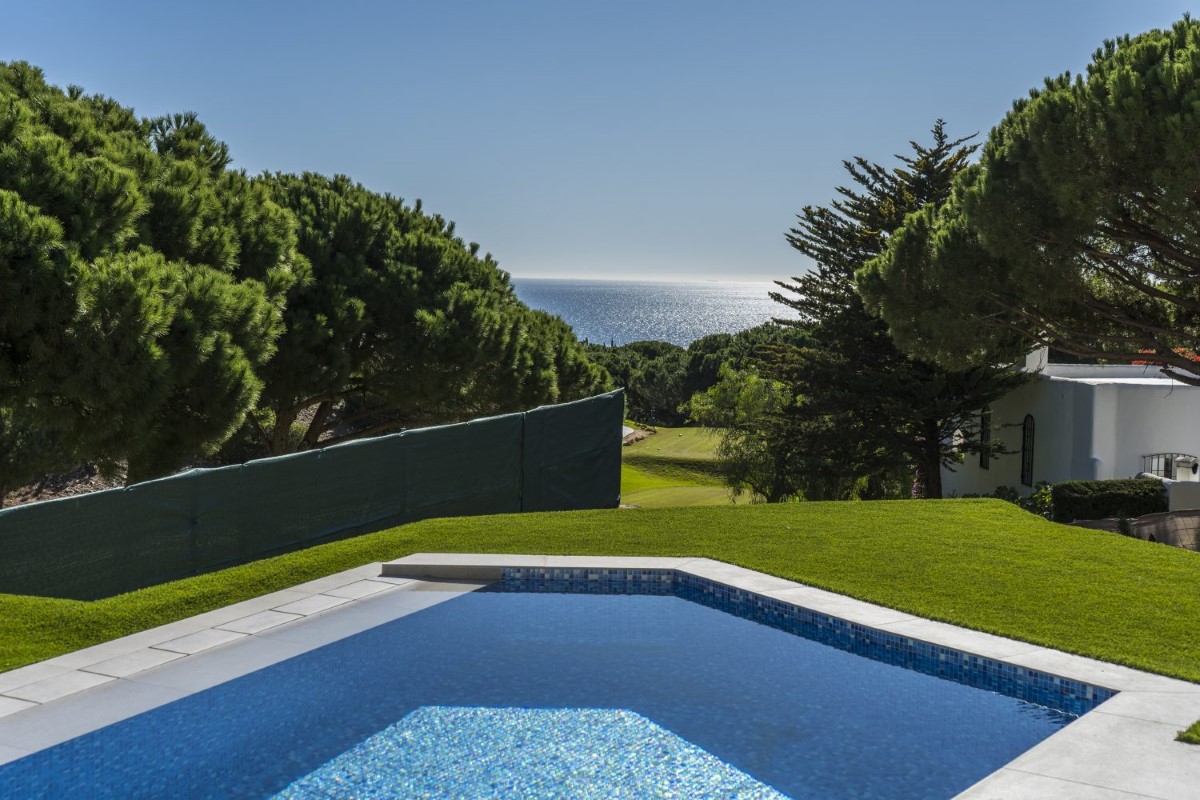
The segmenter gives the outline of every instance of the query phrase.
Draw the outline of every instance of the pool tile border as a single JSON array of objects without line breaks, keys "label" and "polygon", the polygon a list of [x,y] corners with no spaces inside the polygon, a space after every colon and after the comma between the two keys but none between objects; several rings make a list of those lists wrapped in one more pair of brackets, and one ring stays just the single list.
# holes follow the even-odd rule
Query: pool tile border
[{"label": "pool tile border", "polygon": [[860,624],[767,594],[753,592],[684,571],[662,569],[517,567],[502,569],[501,585],[513,591],[596,593],[669,594],[878,661],[1001,694],[1077,716],[1088,712],[1117,694],[1107,688],[1010,663],[887,630]]},{"label": "pool tile border", "polygon": [[[1168,800],[1193,798],[1200,783],[1200,748],[1174,742],[1175,733],[1200,715],[1200,686],[923,618],[711,559],[425,553],[390,562],[369,564],[42,662],[0,674],[0,739],[26,729],[37,734],[29,741],[0,740],[0,764],[204,688],[212,675],[253,670],[257,661],[275,661],[478,587],[478,581],[499,581],[504,574],[540,576],[539,580],[616,580],[636,583],[641,590],[673,592],[672,583],[689,586],[712,602],[749,604],[770,615],[822,621],[871,645],[915,647],[928,657],[951,651],[1007,669],[1048,676],[1050,688],[1091,686],[1116,693],[1110,699],[958,796],[970,800],[1010,798],[1134,797]],[[419,592],[432,589],[437,595],[416,602],[391,603],[397,589],[415,602]]]}]

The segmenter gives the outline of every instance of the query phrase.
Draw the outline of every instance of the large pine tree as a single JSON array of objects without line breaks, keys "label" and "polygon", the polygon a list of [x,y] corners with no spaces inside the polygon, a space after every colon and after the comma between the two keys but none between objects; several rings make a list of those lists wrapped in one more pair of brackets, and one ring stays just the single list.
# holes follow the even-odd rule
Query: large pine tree
[{"label": "large pine tree", "polygon": [[941,497],[941,466],[952,465],[962,451],[977,451],[979,409],[1021,384],[1027,378],[1011,368],[990,365],[956,373],[907,356],[896,347],[885,323],[866,309],[854,283],[855,272],[885,249],[890,234],[902,225],[906,214],[947,199],[954,176],[965,167],[976,147],[968,137],[951,140],[941,119],[933,125],[931,147],[910,141],[911,155],[896,155],[899,165],[889,168],[860,157],[843,163],[853,182],[837,189],[840,197],[827,206],[805,206],[787,237],[789,244],[816,263],[812,272],[778,283],[772,298],[798,313],[798,319],[780,322],[803,327],[809,334],[809,346],[777,348],[763,366],[763,373],[790,386],[796,401],[786,430],[793,440],[794,470],[820,473],[843,487],[858,483],[861,496],[882,496],[887,479],[913,471],[926,497]]}]

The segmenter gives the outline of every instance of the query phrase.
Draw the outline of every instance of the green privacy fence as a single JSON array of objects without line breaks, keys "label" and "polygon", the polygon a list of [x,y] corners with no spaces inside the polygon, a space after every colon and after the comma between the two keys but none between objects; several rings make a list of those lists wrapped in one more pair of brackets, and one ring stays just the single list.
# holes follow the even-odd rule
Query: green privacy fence
[{"label": "green privacy fence", "polygon": [[614,507],[619,504],[623,396],[619,391],[579,401],[453,425],[421,429],[236,466],[196,470],[130,487],[0,510],[0,593],[94,599],[240,563],[321,540],[360,534],[430,517]]}]

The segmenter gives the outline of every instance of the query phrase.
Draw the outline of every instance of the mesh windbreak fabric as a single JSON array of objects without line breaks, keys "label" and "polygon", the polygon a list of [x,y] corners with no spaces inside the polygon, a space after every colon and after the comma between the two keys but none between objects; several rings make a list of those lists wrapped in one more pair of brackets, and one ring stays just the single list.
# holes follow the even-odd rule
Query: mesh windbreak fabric
[{"label": "mesh windbreak fabric", "polygon": [[134,486],[0,510],[0,593],[95,599],[239,563],[324,540],[356,535],[426,518],[530,511],[607,508],[619,505],[623,394],[619,391],[574,402],[447,426],[432,427],[218,469],[198,469]]}]

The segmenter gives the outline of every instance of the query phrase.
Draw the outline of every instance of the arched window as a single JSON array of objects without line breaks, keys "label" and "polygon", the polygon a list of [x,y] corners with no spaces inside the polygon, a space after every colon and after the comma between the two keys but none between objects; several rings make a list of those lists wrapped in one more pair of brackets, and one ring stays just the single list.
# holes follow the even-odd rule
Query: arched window
[{"label": "arched window", "polygon": [[1035,429],[1034,418],[1027,414],[1024,419],[1023,428],[1021,474],[1021,483],[1026,486],[1033,487],[1033,466]]},{"label": "arched window", "polygon": [[980,414],[979,445],[980,443],[979,462],[980,468],[986,470],[990,469],[991,457],[990,449],[992,429],[991,428],[991,419],[992,417],[990,407],[984,407]]}]

